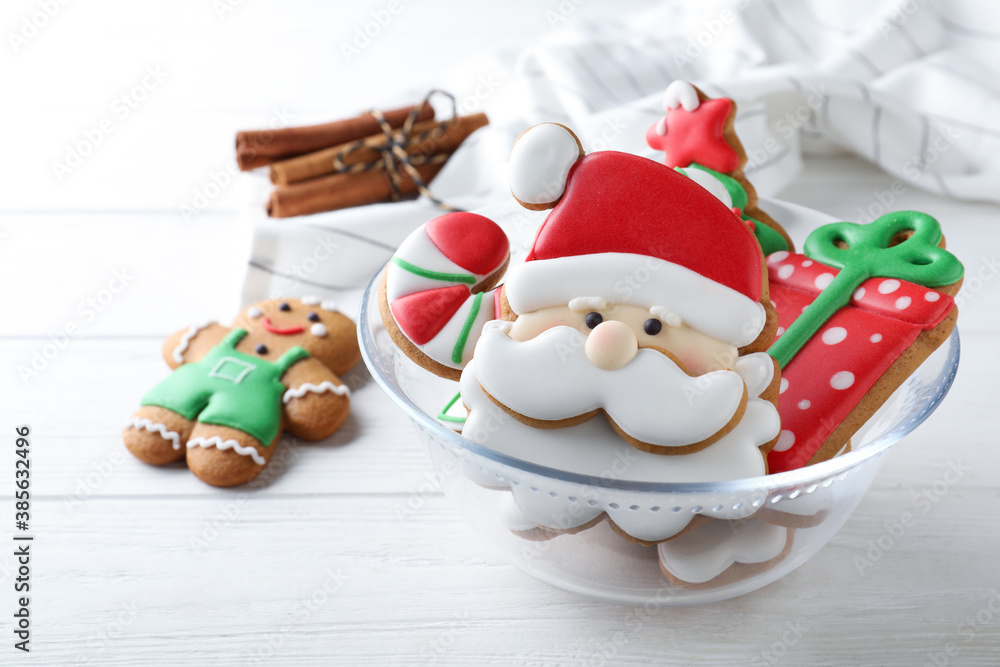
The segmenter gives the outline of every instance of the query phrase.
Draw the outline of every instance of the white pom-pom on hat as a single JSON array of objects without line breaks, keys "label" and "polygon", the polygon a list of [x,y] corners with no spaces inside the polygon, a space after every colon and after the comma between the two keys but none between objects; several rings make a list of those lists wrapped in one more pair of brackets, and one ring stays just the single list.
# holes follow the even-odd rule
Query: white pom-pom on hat
[{"label": "white pom-pom on hat", "polygon": [[528,129],[518,137],[512,150],[508,166],[508,177],[512,195],[524,207],[531,210],[544,210],[554,207],[564,193],[570,169],[585,154],[578,138],[569,128],[557,123],[544,123]]}]

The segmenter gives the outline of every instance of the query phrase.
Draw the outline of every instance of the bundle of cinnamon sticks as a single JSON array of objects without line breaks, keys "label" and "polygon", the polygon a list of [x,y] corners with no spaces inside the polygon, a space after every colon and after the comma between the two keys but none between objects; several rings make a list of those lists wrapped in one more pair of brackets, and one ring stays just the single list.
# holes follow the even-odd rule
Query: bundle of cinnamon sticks
[{"label": "bundle of cinnamon sticks", "polygon": [[[372,113],[319,125],[279,129],[237,132],[236,141],[237,163],[243,171],[269,165],[271,181],[276,185],[267,204],[268,216],[283,218],[387,201],[394,197],[415,194],[419,187],[406,169],[397,168],[395,188],[384,158],[387,149],[400,148],[424,184],[429,183],[440,170],[447,159],[472,132],[488,124],[487,116],[481,113],[438,121],[432,106],[425,104],[381,112],[382,119],[393,130],[391,139]],[[411,114],[415,114],[407,133],[403,130]]]}]

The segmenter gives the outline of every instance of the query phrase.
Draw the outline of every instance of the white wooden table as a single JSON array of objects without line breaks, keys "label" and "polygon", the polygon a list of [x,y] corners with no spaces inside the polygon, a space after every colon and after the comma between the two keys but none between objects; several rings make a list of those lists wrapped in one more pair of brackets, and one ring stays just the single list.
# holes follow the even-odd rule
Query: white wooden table
[{"label": "white wooden table", "polygon": [[[238,212],[237,187],[206,187],[229,162],[233,132],[286,112],[302,120],[334,116],[483,48],[524,44],[548,26],[537,8],[528,18],[501,3],[483,5],[461,33],[447,23],[445,2],[409,6],[348,67],[339,47],[381,2],[340,7],[317,1],[133,3],[108,1],[66,5],[19,50],[1,55],[6,147],[0,169],[0,294],[6,315],[0,320],[0,442],[7,452],[0,460],[0,661],[2,665],[413,664],[997,665],[1000,659],[1000,515],[997,389],[1000,325],[1000,209],[906,190],[892,205],[929,211],[944,223],[950,247],[969,269],[961,318],[963,364],[949,399],[919,430],[892,451],[873,487],[842,531],[814,559],[785,579],[747,597],[696,609],[631,609],[584,600],[533,581],[487,550],[438,493],[420,495],[421,508],[405,521],[394,510],[412,499],[430,469],[405,418],[358,367],[351,420],[331,440],[279,453],[261,489],[216,490],[199,482],[181,466],[151,469],[129,456],[120,441],[120,428],[144,391],[167,372],[158,354],[161,338],[194,320],[230,317],[235,312],[251,234]],[[892,183],[891,177],[851,157],[812,160],[784,197],[850,221]],[[15,651],[11,624],[16,573],[13,546],[14,426],[32,428],[31,654]],[[918,520],[862,573],[855,561],[908,510]],[[51,163],[98,129],[104,138],[60,182]],[[4,26],[18,26],[39,7],[28,1],[6,3]],[[185,221],[179,207],[209,192],[206,210]],[[962,465],[962,478],[934,496],[951,465]],[[601,9],[585,6],[570,19],[599,16]],[[137,106],[122,118],[122,94]],[[422,42],[420,58],[402,57]]]}]

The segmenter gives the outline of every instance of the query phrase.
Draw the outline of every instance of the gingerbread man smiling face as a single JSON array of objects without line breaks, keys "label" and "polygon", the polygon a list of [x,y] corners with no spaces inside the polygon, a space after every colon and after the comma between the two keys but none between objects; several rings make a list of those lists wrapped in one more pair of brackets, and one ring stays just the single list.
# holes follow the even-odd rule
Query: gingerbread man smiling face
[{"label": "gingerbread man smiling face", "polygon": [[349,392],[338,376],[351,368],[360,358],[354,322],[317,298],[263,301],[245,308],[229,329],[216,323],[191,327],[166,339],[162,354],[174,372],[143,397],[142,406],[127,423],[122,439],[136,458],[156,466],[185,459],[196,476],[214,486],[232,486],[245,483],[257,477],[274,454],[278,437],[283,430],[307,440],[320,440],[333,434],[349,415]]}]

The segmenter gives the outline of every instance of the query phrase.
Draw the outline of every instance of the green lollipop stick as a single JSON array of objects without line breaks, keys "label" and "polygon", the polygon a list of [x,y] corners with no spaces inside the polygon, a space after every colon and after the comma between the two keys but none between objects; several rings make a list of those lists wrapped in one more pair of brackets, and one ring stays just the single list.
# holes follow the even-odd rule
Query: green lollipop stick
[{"label": "green lollipop stick", "polygon": [[[939,224],[932,216],[916,211],[901,211],[885,215],[866,225],[844,222],[833,223],[822,226],[809,235],[804,246],[804,255],[840,270],[833,280],[768,350],[783,369],[828,320],[842,307],[848,305],[855,290],[866,280],[873,277],[896,278],[929,287],[939,287],[957,282],[965,273],[962,264],[954,255],[939,247],[942,237]],[[895,245],[889,245],[900,232],[913,231],[907,239]]]}]

